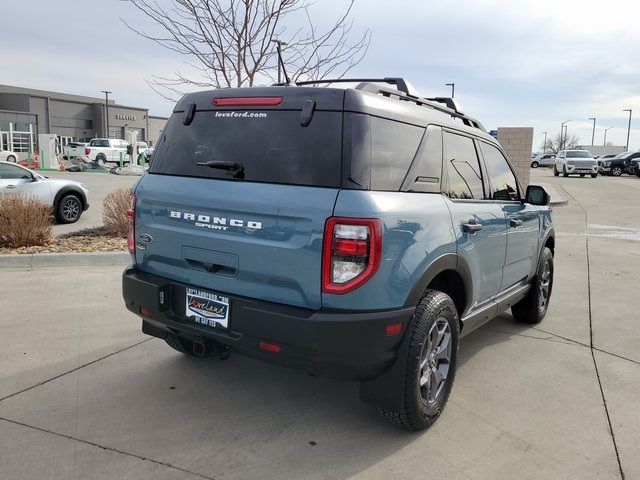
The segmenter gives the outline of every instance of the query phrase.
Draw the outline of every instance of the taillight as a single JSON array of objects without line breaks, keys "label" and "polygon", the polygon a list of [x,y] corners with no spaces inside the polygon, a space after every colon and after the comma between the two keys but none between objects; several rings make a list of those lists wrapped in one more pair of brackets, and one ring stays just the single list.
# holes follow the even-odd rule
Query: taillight
[{"label": "taillight", "polygon": [[133,194],[131,194],[130,199],[130,208],[127,210],[126,215],[128,224],[127,245],[129,253],[135,254],[135,216],[136,196]]},{"label": "taillight", "polygon": [[322,272],[322,291],[326,293],[343,294],[348,293],[358,288],[372,277],[377,270],[380,264],[382,248],[381,220],[375,219],[345,218],[331,217],[326,221],[324,234]]},{"label": "taillight", "polygon": [[91,149],[90,148],[86,148],[85,146],[84,153],[87,157],[91,152]]}]

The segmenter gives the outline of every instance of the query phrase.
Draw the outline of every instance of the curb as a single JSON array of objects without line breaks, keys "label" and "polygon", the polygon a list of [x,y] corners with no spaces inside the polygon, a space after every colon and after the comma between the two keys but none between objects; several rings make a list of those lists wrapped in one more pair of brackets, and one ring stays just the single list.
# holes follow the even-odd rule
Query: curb
[{"label": "curb", "polygon": [[14,254],[0,255],[0,268],[23,267],[45,267],[68,266],[109,266],[126,265],[131,262],[131,255],[127,252],[95,252],[91,253],[52,253],[30,254]]}]

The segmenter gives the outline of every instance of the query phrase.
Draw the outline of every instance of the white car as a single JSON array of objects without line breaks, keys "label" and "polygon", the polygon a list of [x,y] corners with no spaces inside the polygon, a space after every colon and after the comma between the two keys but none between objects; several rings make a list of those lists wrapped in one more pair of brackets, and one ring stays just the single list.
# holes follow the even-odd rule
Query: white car
[{"label": "white car", "polygon": [[7,161],[9,162],[16,163],[17,159],[18,158],[16,153],[12,151],[8,150],[4,150],[0,148],[0,161]]},{"label": "white car", "polygon": [[556,154],[554,153],[545,153],[543,154],[538,154],[532,158],[531,165],[532,168],[545,167],[549,167],[553,166],[555,162]]},{"label": "white car", "polygon": [[16,193],[34,197],[53,207],[56,219],[61,223],[74,223],[80,218],[82,213],[90,207],[88,199],[89,191],[86,186],[78,182],[70,180],[48,178],[26,168],[10,162],[0,161],[0,195]]},{"label": "white car", "polygon": [[118,163],[122,155],[123,161],[127,161],[127,148],[128,144],[126,141],[117,139],[95,138],[90,141],[88,145],[84,147],[84,155],[91,161],[96,161],[99,165],[103,165],[108,162],[114,163]]},{"label": "white car", "polygon": [[578,174],[582,177],[589,175],[593,178],[598,177],[598,162],[588,150],[561,150],[557,155],[554,166],[554,175],[557,176],[562,173],[563,177],[568,177],[570,175]]}]

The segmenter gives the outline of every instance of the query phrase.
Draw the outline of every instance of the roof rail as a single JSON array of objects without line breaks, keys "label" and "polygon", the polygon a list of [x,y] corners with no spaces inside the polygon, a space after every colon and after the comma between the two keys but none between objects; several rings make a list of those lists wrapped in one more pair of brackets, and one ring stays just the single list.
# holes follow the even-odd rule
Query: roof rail
[{"label": "roof rail", "polygon": [[427,98],[420,97],[396,90],[384,87],[366,81],[356,86],[356,90],[365,91],[370,93],[379,94],[389,97],[394,96],[401,100],[410,101],[420,106],[426,106],[460,119],[467,126],[478,129],[485,133],[487,132],[484,126],[477,120],[463,113],[452,98],[445,97]]},{"label": "roof rail", "polygon": [[[349,78],[327,79],[304,81],[298,81],[294,84],[299,86],[304,85],[325,84],[338,83],[359,83],[366,82],[370,83],[377,82],[395,85],[399,91],[403,92],[408,95],[414,95],[415,92],[409,83],[405,79],[398,77],[387,77],[383,78]],[[283,85],[282,83],[277,85]]]}]

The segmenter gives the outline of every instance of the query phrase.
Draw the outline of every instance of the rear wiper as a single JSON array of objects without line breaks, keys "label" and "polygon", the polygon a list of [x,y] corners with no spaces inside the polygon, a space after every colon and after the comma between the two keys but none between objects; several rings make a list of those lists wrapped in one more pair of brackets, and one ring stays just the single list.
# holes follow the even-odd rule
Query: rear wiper
[{"label": "rear wiper", "polygon": [[204,166],[217,169],[233,172],[233,178],[244,179],[244,166],[241,162],[221,161],[207,161],[205,162],[197,162],[196,165],[199,166]]}]

